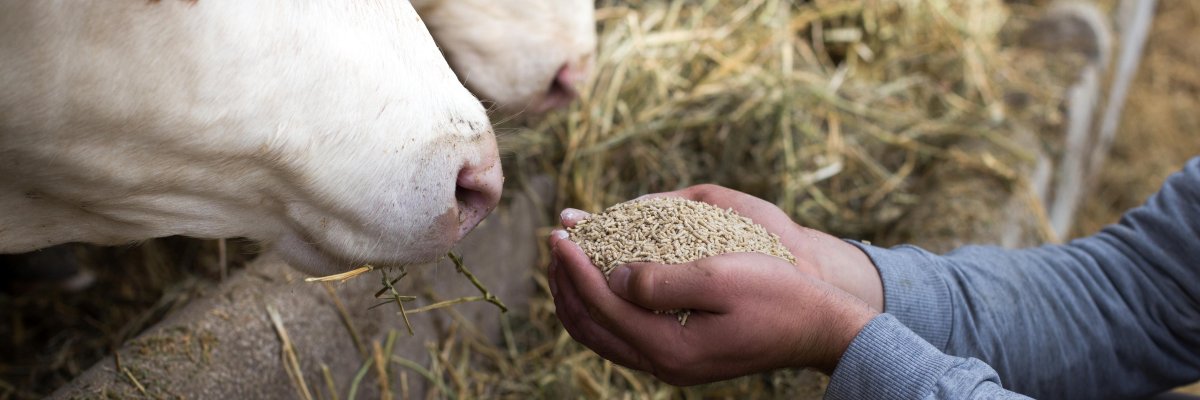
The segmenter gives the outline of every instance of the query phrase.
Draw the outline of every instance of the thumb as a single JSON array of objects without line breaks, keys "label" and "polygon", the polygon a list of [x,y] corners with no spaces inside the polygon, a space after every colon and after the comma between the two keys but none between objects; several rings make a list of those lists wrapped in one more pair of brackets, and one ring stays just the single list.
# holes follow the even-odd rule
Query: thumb
[{"label": "thumb", "polygon": [[632,263],[616,267],[610,275],[609,284],[610,289],[621,298],[647,309],[656,310],[687,309],[700,310],[719,313],[727,311],[729,302],[728,293],[728,282],[723,282],[728,275],[720,272],[717,263],[721,256],[698,260],[690,263],[671,265],[652,263]]}]

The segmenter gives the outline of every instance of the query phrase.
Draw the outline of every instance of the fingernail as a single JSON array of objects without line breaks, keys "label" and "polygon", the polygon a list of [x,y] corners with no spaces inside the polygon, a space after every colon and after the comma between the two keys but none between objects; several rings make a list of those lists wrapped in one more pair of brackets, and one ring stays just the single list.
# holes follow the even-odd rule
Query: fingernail
[{"label": "fingernail", "polygon": [[622,265],[615,268],[609,275],[609,285],[611,290],[615,293],[623,297],[627,292],[631,271],[629,267],[625,265]]},{"label": "fingernail", "polygon": [[569,236],[568,232],[564,230],[560,229],[554,229],[551,234],[553,238],[560,239],[567,239]]},{"label": "fingernail", "polygon": [[569,220],[574,221],[584,217],[588,214],[581,210],[576,209],[572,208],[566,208],[559,214],[563,221]]}]

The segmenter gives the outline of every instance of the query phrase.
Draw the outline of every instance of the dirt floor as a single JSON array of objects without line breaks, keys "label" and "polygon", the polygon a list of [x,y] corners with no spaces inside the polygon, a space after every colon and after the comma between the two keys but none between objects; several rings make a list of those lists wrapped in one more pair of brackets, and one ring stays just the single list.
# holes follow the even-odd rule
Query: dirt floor
[{"label": "dirt floor", "polygon": [[[1125,210],[1139,205],[1159,188],[1166,177],[1180,168],[1185,161],[1200,154],[1200,67],[1200,42],[1200,2],[1192,0],[1162,0],[1159,7],[1144,59],[1126,105],[1118,136],[1095,190],[1082,207],[1075,226],[1074,236],[1086,235],[1117,221]],[[1200,396],[1200,382],[1181,391]]]}]

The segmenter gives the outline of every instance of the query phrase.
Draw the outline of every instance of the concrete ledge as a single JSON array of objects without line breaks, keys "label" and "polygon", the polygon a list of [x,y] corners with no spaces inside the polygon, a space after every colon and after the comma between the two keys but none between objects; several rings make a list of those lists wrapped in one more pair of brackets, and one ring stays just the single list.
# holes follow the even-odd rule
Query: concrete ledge
[{"label": "concrete ledge", "polygon": [[[322,285],[303,282],[303,276],[272,255],[266,255],[145,332],[118,350],[122,371],[113,356],[101,361],[68,385],[55,392],[50,398],[135,398],[266,399],[301,398],[284,367],[282,343],[268,315],[268,306],[277,311],[294,347],[307,385],[328,393],[320,367],[328,366],[340,396],[345,396],[356,373],[366,360],[356,347],[330,295]],[[524,194],[486,220],[456,248],[472,272],[515,313],[523,312],[533,291],[532,269],[537,260],[536,230],[546,222],[532,200]],[[372,296],[381,286],[379,273],[373,272],[334,287],[370,353],[372,341],[383,342],[390,330],[400,331],[393,353],[425,365],[430,359],[425,343],[441,338],[452,315],[442,310],[409,316],[417,335],[409,336],[395,306],[369,307],[380,302]],[[410,275],[395,286],[401,294],[422,295],[430,290],[442,300],[479,294],[447,259],[433,265],[409,268]],[[500,312],[492,303],[469,303],[453,307],[492,340],[499,340]],[[359,398],[379,398],[377,376],[371,371],[359,386]],[[412,391],[422,394],[425,382],[416,374],[408,373]],[[410,307],[429,304],[424,296]]]}]

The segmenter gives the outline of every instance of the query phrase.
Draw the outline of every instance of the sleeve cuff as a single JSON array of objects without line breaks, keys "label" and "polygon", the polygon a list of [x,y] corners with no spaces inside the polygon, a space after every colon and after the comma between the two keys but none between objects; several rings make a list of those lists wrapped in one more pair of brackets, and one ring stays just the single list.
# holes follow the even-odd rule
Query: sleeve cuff
[{"label": "sleeve cuff", "polygon": [[949,288],[944,280],[938,275],[937,255],[913,246],[900,246],[890,249],[884,249],[848,239],[848,242],[858,247],[869,257],[876,267],[881,277],[884,294],[884,312],[892,315],[901,323],[939,350],[945,350],[949,339],[953,320]]},{"label": "sleeve cuff", "polygon": [[944,354],[916,335],[891,314],[881,314],[869,322],[850,344],[832,375],[824,399],[913,399],[924,398],[935,389],[938,379],[955,364],[955,359]]}]

